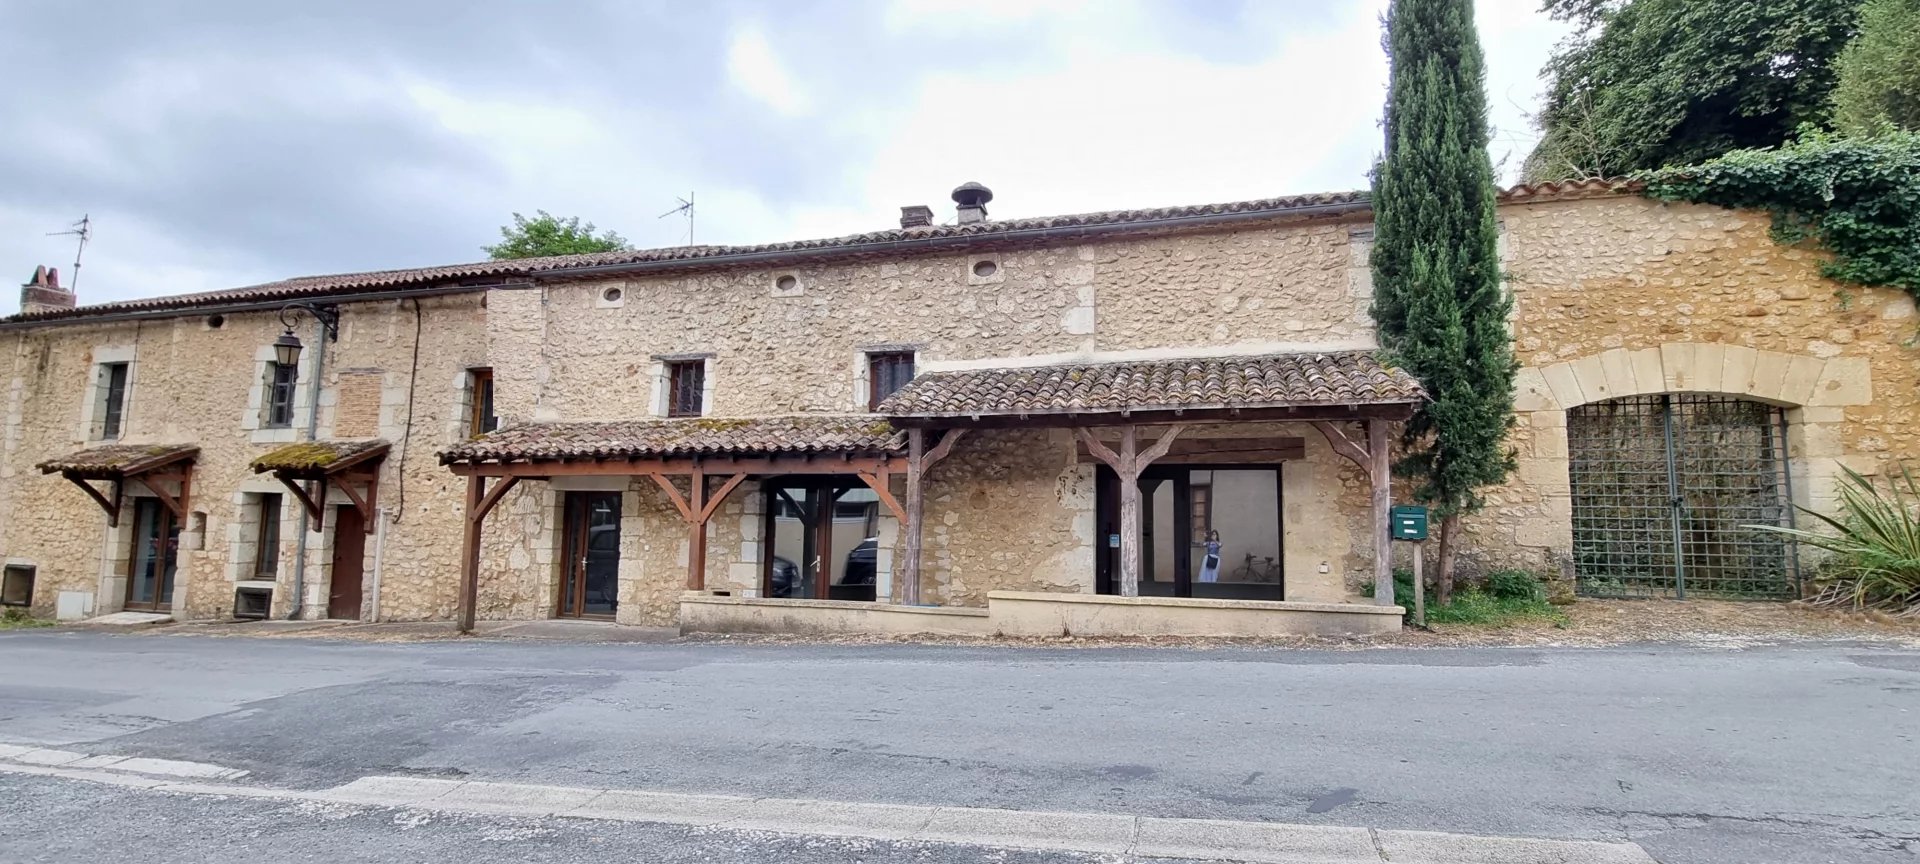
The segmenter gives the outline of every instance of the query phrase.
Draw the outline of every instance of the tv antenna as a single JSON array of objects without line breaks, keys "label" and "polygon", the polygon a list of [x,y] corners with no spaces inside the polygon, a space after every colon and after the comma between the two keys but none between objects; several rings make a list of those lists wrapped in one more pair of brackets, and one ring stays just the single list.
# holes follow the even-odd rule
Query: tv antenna
[{"label": "tv antenna", "polygon": [[71,278],[67,286],[69,291],[77,291],[78,278],[80,274],[81,262],[85,247],[91,236],[91,224],[89,215],[83,214],[82,220],[75,221],[67,231],[50,232],[45,236],[77,236],[78,242]]},{"label": "tv antenna", "polygon": [[656,218],[664,218],[677,214],[682,214],[686,217],[687,231],[687,245],[693,245],[695,211],[694,192],[690,191],[688,196],[684,198],[675,197],[679,205]]}]

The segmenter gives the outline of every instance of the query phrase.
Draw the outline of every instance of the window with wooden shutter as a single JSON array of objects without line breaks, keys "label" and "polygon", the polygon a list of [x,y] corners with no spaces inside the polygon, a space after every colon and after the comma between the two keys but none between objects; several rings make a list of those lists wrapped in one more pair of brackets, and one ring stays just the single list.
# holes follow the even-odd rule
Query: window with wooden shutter
[{"label": "window with wooden shutter", "polygon": [[911,352],[882,352],[868,354],[869,410],[876,411],[881,402],[907,384],[914,377],[915,365],[915,355]]},{"label": "window with wooden shutter", "polygon": [[493,373],[490,368],[469,370],[469,424],[468,433],[470,437],[476,437],[495,430],[498,426],[498,419],[494,409],[494,382]]},{"label": "window with wooden shutter", "polygon": [[100,364],[98,388],[100,402],[96,409],[97,422],[94,436],[99,439],[116,439],[120,437],[123,427],[127,385],[129,374],[129,364],[124,362]]},{"label": "window with wooden shutter", "polygon": [[267,390],[265,412],[262,425],[271,428],[283,428],[291,426],[293,417],[294,395],[298,371],[296,366],[269,361],[266,376]]}]

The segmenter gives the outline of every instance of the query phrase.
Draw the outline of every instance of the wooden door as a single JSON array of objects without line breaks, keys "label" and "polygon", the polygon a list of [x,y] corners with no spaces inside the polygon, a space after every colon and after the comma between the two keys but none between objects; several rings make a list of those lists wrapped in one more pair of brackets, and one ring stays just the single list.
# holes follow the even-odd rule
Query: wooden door
[{"label": "wooden door", "polygon": [[365,548],[365,525],[359,509],[352,507],[341,507],[336,509],[333,544],[328,617],[332,619],[359,620],[362,615],[363,593],[363,567]]},{"label": "wooden door", "polygon": [[612,618],[617,616],[621,496],[619,492],[566,492],[563,530],[565,555],[559,596],[555,611],[557,617]]}]

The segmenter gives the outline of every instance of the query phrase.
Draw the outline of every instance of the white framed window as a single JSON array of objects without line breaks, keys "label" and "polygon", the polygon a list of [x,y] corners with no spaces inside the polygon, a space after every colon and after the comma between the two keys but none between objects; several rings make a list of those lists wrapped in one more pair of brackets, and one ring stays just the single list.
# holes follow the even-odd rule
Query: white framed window
[{"label": "white framed window", "polygon": [[298,366],[288,366],[278,363],[273,346],[267,345],[259,348],[256,354],[257,374],[250,388],[247,408],[242,417],[242,427],[250,433],[250,440],[255,443],[289,443],[299,440],[300,429],[308,415],[315,391],[311,358],[319,352],[302,352]]}]

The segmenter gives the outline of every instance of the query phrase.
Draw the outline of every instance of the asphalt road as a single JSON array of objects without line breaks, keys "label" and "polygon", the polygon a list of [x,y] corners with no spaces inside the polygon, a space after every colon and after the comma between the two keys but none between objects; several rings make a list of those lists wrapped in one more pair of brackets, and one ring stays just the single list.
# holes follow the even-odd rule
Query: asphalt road
[{"label": "asphalt road", "polygon": [[[1058,649],[690,644],[600,645],[485,641],[403,644],[30,631],[0,635],[0,742],[213,763],[252,771],[246,782],[319,790],[371,775],[469,778],[566,786],[1278,822],[1637,842],[1662,862],[1914,862],[1920,851],[1920,652],[1857,644],[1738,648],[1302,650]],[[0,782],[0,860],[38,860],[56,836],[75,854],[45,860],[108,860],[150,820],[149,836],[193,837],[234,819],[273,839],[310,831],[294,804],[233,804],[10,776]],[[444,818],[430,830],[466,844],[498,831],[553,831],[554,843],[601,843],[610,853],[665,842],[648,827]],[[972,860],[955,850],[855,848],[820,839],[821,860]],[[369,809],[336,820],[344,842],[397,833],[410,816]],[[754,841],[710,831],[707,860],[767,860]],[[175,860],[303,860],[181,852]]]}]

